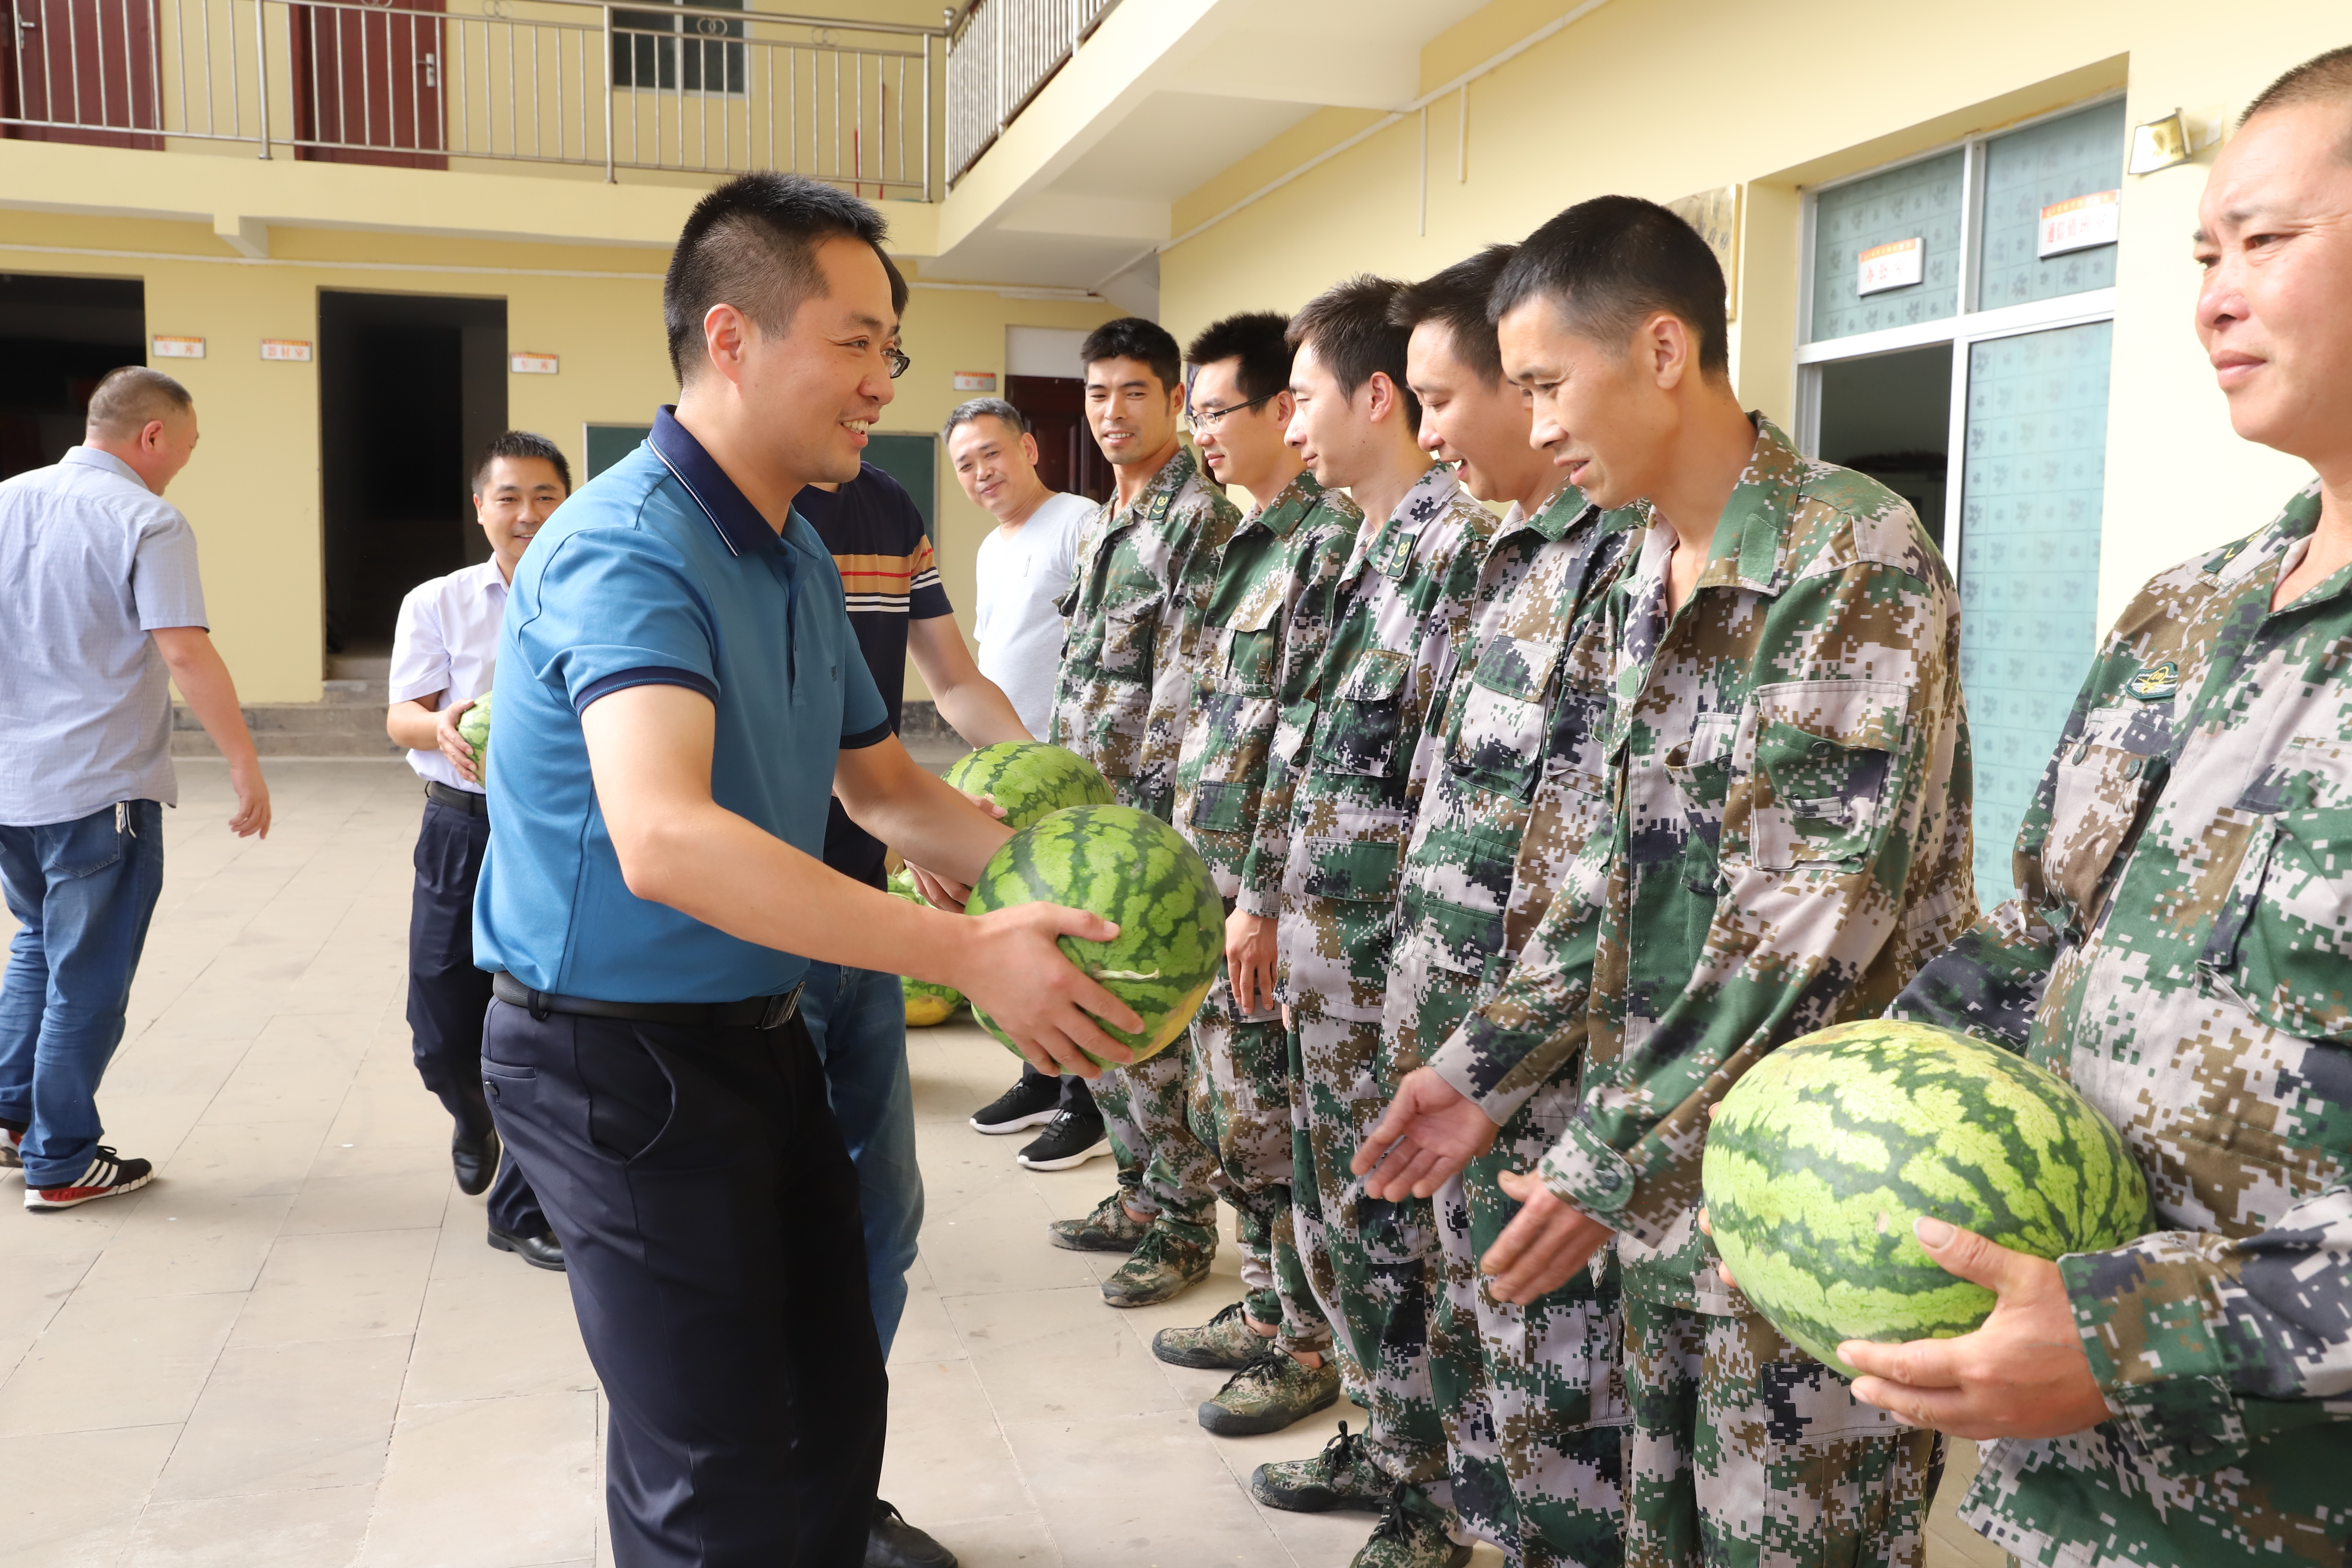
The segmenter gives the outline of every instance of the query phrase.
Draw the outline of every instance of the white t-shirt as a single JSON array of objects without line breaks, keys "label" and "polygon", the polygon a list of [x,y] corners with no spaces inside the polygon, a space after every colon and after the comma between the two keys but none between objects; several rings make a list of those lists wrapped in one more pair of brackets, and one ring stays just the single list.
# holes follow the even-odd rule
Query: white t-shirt
[{"label": "white t-shirt", "polygon": [[1066,626],[1055,605],[1073,581],[1079,532],[1099,508],[1083,496],[1059,492],[1050,495],[1015,531],[997,527],[982,540],[977,553],[974,626],[978,668],[1005,692],[1025,727],[1039,740],[1045,739]]},{"label": "white t-shirt", "polygon": [[[488,693],[492,686],[502,615],[509,590],[494,560],[420,584],[404,596],[397,618],[388,682],[388,700],[396,704],[444,692],[440,707]],[[453,764],[437,750],[410,750],[409,763],[422,778],[474,793],[483,793],[481,785],[462,780]]]}]

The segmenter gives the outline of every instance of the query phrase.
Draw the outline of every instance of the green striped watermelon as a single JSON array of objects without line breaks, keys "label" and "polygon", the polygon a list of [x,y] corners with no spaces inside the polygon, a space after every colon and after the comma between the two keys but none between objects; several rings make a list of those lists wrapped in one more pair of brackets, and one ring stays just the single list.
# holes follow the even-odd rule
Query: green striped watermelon
[{"label": "green striped watermelon", "polygon": [[491,719],[492,692],[483,692],[459,718],[457,726],[458,734],[474,749],[476,772],[482,783],[487,783],[488,753]]},{"label": "green striped watermelon", "polygon": [[[1119,935],[1107,944],[1064,936],[1059,944],[1074,963],[1133,1008],[1145,1021],[1142,1032],[1131,1036],[1104,1024],[1103,1028],[1143,1060],[1180,1037],[1197,1012],[1217,972],[1223,947],[1223,908],[1210,871],[1195,849],[1171,826],[1133,808],[1107,804],[1080,805],[1054,812],[1016,834],[992,857],[972,890],[967,911],[975,915],[1041,900],[1091,910],[1119,924]],[[974,1018],[1011,1046],[997,1026],[975,1006]]]},{"label": "green striped watermelon", "polygon": [[[961,994],[951,987],[901,976],[906,1025],[912,1026],[929,1026],[946,1022],[965,1001]],[[903,867],[887,878],[887,889],[894,895],[918,903],[923,902],[910,873]]]},{"label": "green striped watermelon", "polygon": [[1874,1019],[1834,1026],[1780,1047],[1749,1070],[1725,1098],[1709,1130],[1702,1171],[1706,1208],[1717,1247],[1750,1301],[1790,1341],[1850,1376],[1856,1373],[1832,1353],[1844,1339],[1890,1342],[1967,1333],[1979,1325],[1994,1305],[1994,1292],[1946,1273],[1915,1239],[1913,1219],[1930,1215],[2041,1258],[2116,1247],[2150,1227],[2148,1191],[2136,1161],[2117,1131],[2065,1081],[2017,1056],[1959,1033],[1923,1025]]},{"label": "green striped watermelon", "polygon": [[1006,813],[1005,824],[1015,832],[1025,828],[1051,812],[1076,805],[1113,804],[1116,795],[1090,761],[1063,748],[1040,742],[1001,742],[971,752],[952,763],[941,776],[950,785],[966,793],[988,796]]}]

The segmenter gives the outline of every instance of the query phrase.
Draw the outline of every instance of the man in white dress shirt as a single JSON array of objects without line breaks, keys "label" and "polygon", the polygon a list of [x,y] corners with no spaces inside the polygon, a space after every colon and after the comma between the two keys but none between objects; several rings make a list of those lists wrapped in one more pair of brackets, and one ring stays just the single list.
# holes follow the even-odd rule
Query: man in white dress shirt
[{"label": "man in white dress shirt", "polygon": [[475,889],[490,831],[480,763],[457,727],[465,711],[491,691],[501,619],[513,572],[536,531],[570,492],[570,468],[560,448],[541,435],[511,430],[490,441],[475,472],[472,500],[493,552],[491,559],[420,584],[404,596],[397,621],[389,681],[387,731],[425,784],[426,801],[415,857],[407,1012],[418,1074],[453,1116],[452,1164],[460,1189],[470,1196],[488,1188],[488,1245],[544,1268],[563,1269],[562,1251],[527,1183],[512,1161],[503,1161],[485,1095],[478,1057],[491,976],[475,966],[472,921]]}]

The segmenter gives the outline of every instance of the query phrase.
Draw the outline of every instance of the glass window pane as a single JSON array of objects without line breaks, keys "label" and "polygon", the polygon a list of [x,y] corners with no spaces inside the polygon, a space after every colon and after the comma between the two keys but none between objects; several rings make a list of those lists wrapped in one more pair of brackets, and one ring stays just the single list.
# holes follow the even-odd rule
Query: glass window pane
[{"label": "glass window pane", "polygon": [[2113,322],[2102,321],[1979,342],[1970,347],[1959,572],[1963,613],[1960,658],[1975,762],[1974,842],[1979,898],[1987,910],[2015,895],[2011,859],[2018,831],[2096,648],[2095,603]]},{"label": "glass window pane", "polygon": [[[1956,313],[1964,195],[1964,155],[1956,151],[1821,193],[1816,200],[1811,340],[1816,342],[1951,317]],[[1924,242],[1919,282],[1865,294],[1860,293],[1861,254],[1881,245],[1915,238]]]},{"label": "glass window pane", "polygon": [[2117,247],[2110,243],[2040,258],[2038,253],[2042,209],[2074,198],[2119,190],[2126,135],[2126,104],[2121,100],[1992,140],[1987,143],[1979,309],[1991,310],[2114,285]]}]

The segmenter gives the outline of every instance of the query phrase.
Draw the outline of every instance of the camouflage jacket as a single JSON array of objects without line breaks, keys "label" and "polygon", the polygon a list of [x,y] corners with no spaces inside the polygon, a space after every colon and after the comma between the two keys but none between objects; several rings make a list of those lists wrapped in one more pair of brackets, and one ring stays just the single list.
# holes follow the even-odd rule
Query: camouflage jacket
[{"label": "camouflage jacket", "polygon": [[[1515,1074],[1515,1067],[1438,1048],[1452,1029],[1447,1009],[1430,1014],[1424,1001],[1440,991],[1490,996],[1590,841],[1609,825],[1601,743],[1612,668],[1596,608],[1640,534],[1636,513],[1603,513],[1567,489],[1528,520],[1515,510],[1498,530],[1482,577],[1483,606],[1445,702],[1441,750],[1417,817],[1402,880],[1395,958],[1384,1025],[1500,1124],[1567,1059],[1565,1052]],[[1590,904],[1600,879],[1588,874],[1581,897]]]},{"label": "camouflage jacket", "polygon": [[1306,702],[1285,710],[1278,724],[1260,826],[1261,846],[1244,897],[1272,892],[1264,880],[1279,870],[1277,954],[1284,1002],[1311,994],[1334,1016],[1378,1023],[1384,994],[1341,981],[1318,952],[1314,906],[1326,901],[1393,909],[1401,862],[1434,751],[1425,729],[1448,686],[1475,606],[1479,573],[1496,520],[1463,489],[1451,468],[1438,464],[1418,480],[1369,541],[1360,528],[1339,577],[1337,620]]},{"label": "camouflage jacket", "polygon": [[[1760,416],[1753,457],[1714,529],[1706,563],[1679,613],[1664,613],[1671,534],[1654,528],[1605,600],[1605,637],[1616,662],[1604,751],[1612,770],[1608,879],[1596,916],[1557,899],[1497,998],[1465,1024],[1465,1049],[1507,1059],[1580,1024],[1588,1028],[1580,1110],[1540,1167],[1554,1193],[1617,1229],[1627,1289],[1650,1300],[1731,1310],[1693,1227],[1708,1108],[1760,1057],[1783,1041],[1837,1021],[1880,1013],[1924,961],[1973,922],[1968,734],[1958,678],[1958,603],[1946,566],[1906,505],[1872,479],[1804,458]],[[1591,943],[1590,1000],[1578,994],[1579,948]]]},{"label": "camouflage jacket", "polygon": [[2029,1561],[2208,1564],[2263,1550],[2294,1561],[2345,1563],[2352,1538],[2352,567],[2276,612],[2269,601],[2315,529],[2320,505],[2315,483],[2263,530],[2155,577],[2118,620],[2077,700],[2019,837],[2013,864],[2020,893],[1922,971],[1895,1010],[2000,1042],[2067,1078],[2125,1133],[2149,1181],[2158,1229],[2124,1247],[2062,1261],[2085,1352],[2116,1419],[2069,1438],[1991,1442],[1966,1508],[1971,1523]]},{"label": "camouflage jacket", "polygon": [[1129,507],[1106,502],[1080,533],[1074,582],[1057,605],[1070,626],[1056,681],[1050,739],[1095,763],[1122,804],[1171,820],[1177,760],[1192,698],[1192,655],[1212,585],[1218,552],[1240,521],[1239,511],[1198,469],[1189,450],[1180,447]]},{"label": "camouflage jacket", "polygon": [[[1327,491],[1303,469],[1295,480],[1240,523],[1220,551],[1194,665],[1193,696],[1175,774],[1175,822],[1205,858],[1223,897],[1233,900],[1242,889],[1251,857],[1263,853],[1257,818],[1279,714],[1305,702],[1330,631],[1338,580],[1353,543],[1362,513],[1343,492]],[[1274,901],[1250,912],[1272,916]]]}]

